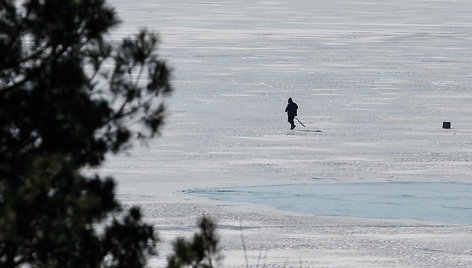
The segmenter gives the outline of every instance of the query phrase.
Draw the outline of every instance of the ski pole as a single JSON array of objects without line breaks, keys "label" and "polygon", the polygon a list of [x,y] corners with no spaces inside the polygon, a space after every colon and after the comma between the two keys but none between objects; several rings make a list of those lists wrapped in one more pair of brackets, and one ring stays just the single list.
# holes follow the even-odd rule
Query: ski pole
[{"label": "ski pole", "polygon": [[307,127],[296,117],[295,118],[303,127]]}]

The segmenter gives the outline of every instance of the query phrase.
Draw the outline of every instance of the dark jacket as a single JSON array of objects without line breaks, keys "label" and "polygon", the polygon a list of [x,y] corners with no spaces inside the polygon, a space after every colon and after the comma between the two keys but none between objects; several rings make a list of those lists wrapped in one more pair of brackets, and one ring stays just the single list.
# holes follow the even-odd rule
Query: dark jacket
[{"label": "dark jacket", "polygon": [[298,107],[296,103],[293,102],[291,98],[288,100],[288,104],[285,110],[285,113],[286,111],[289,117],[292,116],[297,116],[297,111]]}]

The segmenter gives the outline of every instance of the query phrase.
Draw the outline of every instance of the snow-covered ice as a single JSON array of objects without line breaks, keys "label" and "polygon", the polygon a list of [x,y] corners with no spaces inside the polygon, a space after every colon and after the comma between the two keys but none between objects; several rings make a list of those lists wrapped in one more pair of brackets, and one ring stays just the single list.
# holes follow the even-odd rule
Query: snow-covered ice
[{"label": "snow-covered ice", "polygon": [[[472,226],[470,222],[454,224],[415,218],[399,219],[324,215],[280,210],[280,203],[266,204],[240,203],[187,194],[188,190],[239,188],[294,185],[310,190],[312,185],[395,183],[431,183],[435,185],[472,184],[472,63],[472,6],[468,0],[441,1],[405,0],[305,0],[238,1],[208,0],[138,1],[111,0],[124,23],[111,34],[116,39],[132,34],[143,27],[159,32],[162,42],[159,53],[174,69],[175,94],[168,100],[169,115],[161,136],[145,147],[137,145],[127,154],[111,156],[100,172],[113,175],[119,183],[119,197],[126,205],[139,204],[164,240],[160,245],[161,257],[151,261],[151,267],[161,267],[170,248],[169,243],[175,236],[192,234],[196,217],[205,213],[217,218],[225,255],[224,267],[245,267],[241,241],[240,222],[247,245],[250,265],[263,267],[472,267]],[[299,118],[308,128],[298,127],[291,133],[283,111],[289,96],[299,105]],[[444,121],[452,122],[452,129],[441,129]],[[285,203],[297,203],[295,196]]]}]

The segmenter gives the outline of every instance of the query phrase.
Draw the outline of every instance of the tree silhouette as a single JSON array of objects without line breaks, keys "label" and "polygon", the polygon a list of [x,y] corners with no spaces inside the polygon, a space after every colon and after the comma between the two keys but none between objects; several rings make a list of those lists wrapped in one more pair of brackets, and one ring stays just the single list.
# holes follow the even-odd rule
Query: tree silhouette
[{"label": "tree silhouette", "polygon": [[[136,207],[124,212],[115,196],[114,179],[84,174],[83,168],[100,166],[106,153],[122,151],[129,146],[134,136],[147,141],[159,132],[165,109],[162,98],[172,91],[169,81],[170,69],[156,55],[158,36],[143,29],[134,37],[123,40],[121,44],[112,45],[103,37],[119,22],[113,9],[102,0],[27,0],[20,4],[12,0],[0,0],[0,267],[144,267],[147,256],[155,254],[155,245],[158,239],[151,226],[143,222],[140,210]],[[128,125],[130,121],[134,122],[133,128]]]},{"label": "tree silhouette", "polygon": [[195,234],[191,240],[180,237],[173,242],[173,254],[168,257],[168,263],[167,268],[182,268],[186,267],[197,268],[211,268],[216,266],[214,262],[221,259],[219,244],[219,238],[216,234],[216,225],[209,217],[203,217],[198,220],[197,224],[201,232]]}]

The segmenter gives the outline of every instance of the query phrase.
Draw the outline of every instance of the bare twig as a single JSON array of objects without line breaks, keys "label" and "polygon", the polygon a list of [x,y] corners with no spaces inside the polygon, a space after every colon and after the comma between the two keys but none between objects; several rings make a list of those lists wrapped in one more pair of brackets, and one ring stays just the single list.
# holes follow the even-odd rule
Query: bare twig
[{"label": "bare twig", "polygon": [[249,268],[247,253],[247,251],[244,238],[243,233],[242,223],[241,219],[239,219],[240,223],[240,225],[241,239],[243,248],[245,257],[246,268]]}]

